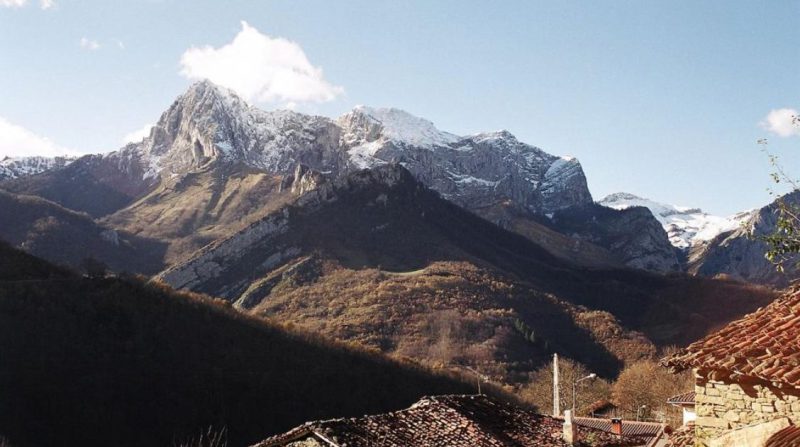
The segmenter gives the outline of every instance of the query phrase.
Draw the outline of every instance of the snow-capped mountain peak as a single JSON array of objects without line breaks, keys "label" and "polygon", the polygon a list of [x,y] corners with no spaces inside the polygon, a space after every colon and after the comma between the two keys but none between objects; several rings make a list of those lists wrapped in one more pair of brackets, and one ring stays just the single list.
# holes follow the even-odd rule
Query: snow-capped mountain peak
[{"label": "snow-capped mountain peak", "polygon": [[206,80],[194,84],[175,100],[156,122],[148,136],[138,143],[131,143],[114,152],[84,160],[79,167],[120,173],[106,179],[117,189],[133,192],[145,190],[162,181],[169,185],[180,181],[193,172],[244,165],[279,177],[291,175],[299,164],[334,177],[360,169],[387,164],[400,164],[410,171],[416,178],[453,202],[472,209],[486,209],[502,201],[526,212],[544,214],[568,207],[593,202],[578,160],[555,156],[518,140],[506,130],[463,137],[440,130],[430,121],[398,109],[359,106],[336,120],[284,110],[266,111],[250,105],[232,91]]},{"label": "snow-capped mountain peak", "polygon": [[728,217],[716,216],[705,212],[698,208],[687,207],[664,204],[624,192],[611,194],[597,203],[601,205],[616,209],[626,209],[632,207],[647,207],[665,229],[673,246],[687,251],[694,246],[711,240],[722,233],[737,229],[750,217],[751,212],[744,212]]},{"label": "snow-capped mountain peak", "polygon": [[343,143],[354,147],[356,153],[373,155],[378,146],[375,142],[389,142],[399,145],[413,146],[423,148],[429,148],[447,146],[460,140],[459,136],[437,129],[431,121],[418,117],[400,109],[392,108],[375,108],[359,105],[350,112],[336,120],[343,129]]}]

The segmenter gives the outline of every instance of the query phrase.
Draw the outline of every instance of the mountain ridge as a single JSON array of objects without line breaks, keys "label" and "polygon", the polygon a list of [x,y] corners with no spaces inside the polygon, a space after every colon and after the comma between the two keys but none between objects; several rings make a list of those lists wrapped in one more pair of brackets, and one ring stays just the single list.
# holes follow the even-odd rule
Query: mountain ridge
[{"label": "mountain ridge", "polygon": [[663,226],[673,246],[686,252],[690,251],[693,247],[709,242],[719,235],[739,228],[750,218],[754,210],[740,212],[728,217],[715,216],[705,212],[699,208],[684,207],[660,203],[628,193],[613,193],[596,202],[601,205],[616,209],[626,209],[632,207],[644,207],[649,209],[654,216]]},{"label": "mountain ridge", "polygon": [[[622,363],[652,356],[658,347],[696,337],[700,329],[685,316],[711,321],[732,316],[707,311],[723,291],[729,302],[724,311],[737,313],[765,301],[771,292],[737,283],[652,274],[630,269],[591,269],[571,265],[518,234],[503,229],[447,201],[424,185],[397,163],[354,172],[343,178],[329,179],[227,238],[215,241],[156,276],[171,286],[221,296],[238,308],[359,343],[398,356],[410,356],[432,366],[451,367],[452,360],[480,368],[498,382],[518,387],[530,373],[547,361],[553,350],[582,362],[605,376],[614,376]],[[711,291],[699,297],[686,291],[705,287]],[[430,319],[436,314],[435,321],[450,321],[444,327]],[[469,334],[458,332],[459,327],[470,327]]]}]

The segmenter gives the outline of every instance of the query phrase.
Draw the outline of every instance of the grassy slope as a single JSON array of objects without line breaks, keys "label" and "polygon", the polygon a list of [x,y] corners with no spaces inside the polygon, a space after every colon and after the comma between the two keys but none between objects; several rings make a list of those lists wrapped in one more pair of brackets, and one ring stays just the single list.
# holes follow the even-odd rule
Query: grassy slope
[{"label": "grassy slope", "polygon": [[229,166],[220,163],[210,165],[205,168],[181,177],[178,182],[164,182],[145,196],[128,206],[104,218],[102,222],[145,238],[161,241],[168,246],[165,255],[165,262],[171,263],[179,260],[212,241],[228,236],[273,209],[283,204],[287,194],[279,191],[280,177],[239,165]]},{"label": "grassy slope", "polygon": [[[242,315],[220,302],[190,294],[180,294],[131,279],[85,279],[43,266],[39,260],[0,245],[0,259],[14,259],[13,264],[2,264],[0,289],[0,431],[16,445],[117,445],[121,446],[170,445],[209,426],[227,427],[233,446],[255,441],[311,419],[381,412],[404,407],[425,394],[467,392],[472,388],[407,364],[392,362],[378,355],[312,339]],[[51,277],[47,280],[31,281],[31,277]]]}]

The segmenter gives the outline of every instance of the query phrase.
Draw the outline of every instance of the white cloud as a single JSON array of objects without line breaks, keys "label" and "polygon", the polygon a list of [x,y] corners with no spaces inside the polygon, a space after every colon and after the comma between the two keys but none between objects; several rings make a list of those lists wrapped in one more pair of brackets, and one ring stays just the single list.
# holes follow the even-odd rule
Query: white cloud
[{"label": "white cloud", "polygon": [[149,136],[151,130],[153,126],[152,124],[147,124],[141,128],[127,134],[123,138],[122,143],[125,144],[132,143],[136,143],[142,141],[145,137]]},{"label": "white cloud", "polygon": [[76,155],[76,152],[58,145],[47,138],[39,136],[25,128],[14,124],[1,117],[0,118],[0,159],[6,156],[12,157],[37,155],[48,156]]},{"label": "white cloud", "polygon": [[17,8],[24,6],[27,2],[27,0],[0,0],[0,6],[4,7]]},{"label": "white cloud", "polygon": [[[4,7],[19,8],[25,6],[28,2],[28,0],[0,0],[0,7]],[[39,4],[42,10],[47,10],[52,8],[56,5],[55,0],[40,0]]]},{"label": "white cloud", "polygon": [[82,37],[79,42],[80,47],[86,49],[94,51],[94,50],[98,50],[101,46],[99,42],[95,40],[90,39],[86,37]]},{"label": "white cloud", "polygon": [[789,108],[773,109],[766,116],[759,124],[763,128],[770,132],[782,137],[788,137],[796,135],[800,135],[800,121],[797,120],[800,114],[796,109]]},{"label": "white cloud", "polygon": [[311,64],[301,47],[296,43],[280,37],[273,37],[263,34],[242,20],[242,29],[234,38],[232,42],[218,48],[208,46],[191,48],[185,51],[181,58],[181,75],[193,80],[206,79],[235,91],[250,101],[295,103],[306,102],[325,102],[333,100],[344,91],[342,87],[333,85],[324,79],[322,69]]}]

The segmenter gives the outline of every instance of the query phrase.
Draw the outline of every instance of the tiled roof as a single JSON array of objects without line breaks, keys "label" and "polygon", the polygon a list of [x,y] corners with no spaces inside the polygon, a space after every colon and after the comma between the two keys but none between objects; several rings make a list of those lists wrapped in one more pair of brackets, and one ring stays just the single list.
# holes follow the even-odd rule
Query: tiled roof
[{"label": "tiled roof", "polygon": [[666,447],[693,447],[695,444],[695,424],[691,422],[686,425],[672,432],[669,436],[669,440]]},{"label": "tiled roof", "polygon": [[667,403],[672,404],[694,404],[696,395],[695,391],[691,391],[673,396],[667,399]]},{"label": "tiled roof", "polygon": [[767,381],[784,383],[796,387],[800,387],[800,291],[797,287],[769,305],[725,326],[720,330],[690,345],[676,354],[663,360],[662,364],[676,370],[682,370],[694,367],[721,372],[735,376],[747,376]]},{"label": "tiled roof", "polygon": [[791,425],[773,434],[766,442],[764,447],[796,447],[800,446],[800,428],[795,425]]},{"label": "tiled roof", "polygon": [[[663,432],[664,427],[661,423],[632,421],[622,420],[622,435],[634,437],[645,437],[650,438],[658,436]],[[577,417],[573,419],[579,426],[597,429],[610,433],[612,432],[612,424],[610,419],[602,418]]]},{"label": "tiled roof", "polygon": [[[286,433],[269,438],[255,445],[259,447],[270,447],[279,446],[311,436],[324,440],[327,445],[354,447],[378,446],[387,447],[429,446],[444,447],[466,446],[473,447],[567,447],[562,438],[562,420],[543,415],[492,399],[486,396],[464,395],[425,397],[408,409],[380,415],[312,422],[300,426]],[[578,426],[578,446],[589,447],[631,446],[644,444],[639,440],[625,437],[619,438],[604,431]]]}]

